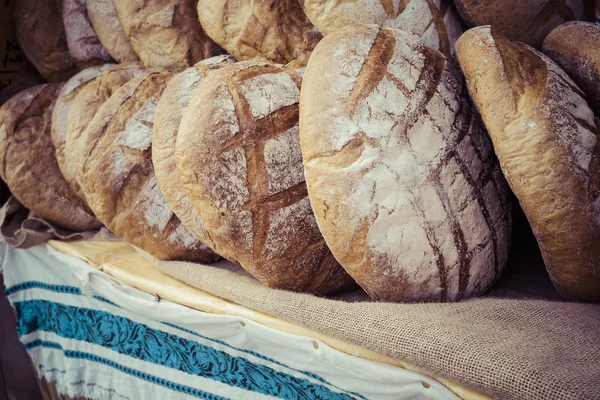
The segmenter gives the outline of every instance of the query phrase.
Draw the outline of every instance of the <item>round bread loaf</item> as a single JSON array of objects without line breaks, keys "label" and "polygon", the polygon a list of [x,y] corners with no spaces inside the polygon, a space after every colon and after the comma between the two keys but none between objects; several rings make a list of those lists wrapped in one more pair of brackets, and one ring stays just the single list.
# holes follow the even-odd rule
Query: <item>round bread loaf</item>
[{"label": "round bread loaf", "polygon": [[194,0],[148,0],[141,2],[134,0],[119,0],[113,2],[124,30],[128,38],[143,64],[148,68],[155,68],[171,70],[182,70],[193,65],[199,61],[220,53],[221,49],[205,34],[200,25]]},{"label": "round bread loaf", "polygon": [[157,105],[155,115],[152,140],[152,159],[157,181],[167,202],[175,214],[196,238],[210,246],[214,246],[207,233],[200,217],[193,207],[190,200],[182,186],[176,164],[175,149],[180,123],[184,112],[188,106],[193,92],[206,76],[213,71],[236,61],[230,55],[223,55],[204,60],[176,75],[170,79]]},{"label": "round bread loaf", "polygon": [[78,71],[69,51],[67,44],[60,5],[61,0],[47,0],[43,1],[33,0],[16,0],[14,12],[15,32],[17,40],[21,49],[27,58],[45,79],[51,82],[59,82],[67,79]]},{"label": "round bread loaf", "polygon": [[81,155],[89,154],[91,150],[82,138],[84,132],[101,106],[123,85],[132,79],[144,73],[146,69],[139,63],[127,63],[117,65],[106,70],[86,85],[80,89],[71,104],[67,118],[67,135],[65,149],[65,166],[62,170],[66,180],[74,191],[81,197],[85,199],[85,195],[81,189],[79,182],[84,179],[83,170],[84,159]]},{"label": "round bread loaf", "polygon": [[555,61],[573,80],[585,94],[589,104],[597,116],[600,116],[600,25],[584,22],[569,22],[556,27],[544,40],[542,48],[543,52]]},{"label": "round bread loaf", "polygon": [[343,27],[357,23],[370,24],[375,24],[388,28],[400,29],[417,35],[424,44],[449,56],[454,53],[454,44],[464,30],[462,22],[458,16],[450,0],[360,0],[356,1],[322,0],[300,0],[311,22],[325,35]]},{"label": "round bread loaf", "polygon": [[593,113],[587,104],[583,93],[569,77],[550,59],[532,48],[521,43],[512,43],[488,27],[470,29],[456,44],[457,56],[467,80],[469,91],[491,136],[495,150],[509,184],[519,201],[531,225],[540,247],[546,267],[556,288],[565,299],[600,302],[600,147]]},{"label": "round bread loaf", "polygon": [[323,294],[340,291],[353,287],[354,283],[334,259],[319,232],[308,200],[298,137],[298,104],[302,70],[295,70],[293,65],[285,67],[254,62],[241,62],[224,67],[206,77],[194,93],[180,125],[176,147],[177,167],[186,192],[203,221],[215,251],[230,260],[238,263],[267,286],[274,288]]},{"label": "round bread loaf", "polygon": [[0,109],[0,175],[9,187],[13,195],[26,207],[42,218],[62,227],[76,231],[86,231],[98,228],[102,225],[96,220],[83,201],[75,195],[64,179],[57,164],[51,137],[51,118],[53,105],[61,89],[61,84],[43,84],[26,89],[6,102]]},{"label": "round bread loaf", "polygon": [[299,4],[299,0],[280,0],[276,2],[261,0],[243,0],[232,2],[225,0],[199,0],[198,5],[198,14],[203,28],[212,39],[238,60],[252,60],[282,63],[286,63],[298,59],[302,61],[306,61],[321,35],[308,19]]},{"label": "round bread loaf", "polygon": [[497,31],[511,40],[524,42],[539,49],[547,34],[557,26],[567,21],[581,19],[584,9],[583,4],[584,0],[565,0],[561,1],[549,0],[530,0],[526,1],[518,0],[454,0],[458,12],[463,19],[470,27],[486,25],[492,25]]},{"label": "round bread loaf", "polygon": [[489,141],[471,104],[460,72],[440,53],[425,46],[414,36],[400,30],[379,28],[375,25],[355,25],[327,35],[315,49],[306,69],[300,104],[300,140],[310,201],[322,233],[335,257],[373,299],[389,301],[454,301],[481,294],[493,284],[505,267],[509,251],[511,221],[507,187]]},{"label": "round bread loaf", "polygon": [[101,43],[108,53],[119,63],[140,61],[127,37],[120,22],[112,0],[87,0],[87,10],[89,19]]},{"label": "round bread loaf", "polygon": [[71,56],[78,67],[82,69],[92,66],[105,64],[112,61],[110,56],[101,43],[89,19],[87,11],[86,0],[62,0],[62,11],[67,43]]},{"label": "round bread loaf", "polygon": [[155,107],[172,73],[149,72],[133,79],[124,85],[104,103],[80,139],[87,143],[88,152],[80,154],[84,161],[84,179],[80,183],[90,206],[100,220],[116,235],[131,244],[162,260],[182,260],[208,262],[216,260],[216,255],[204,245],[192,236],[170,209],[157,183],[151,159],[151,144]]},{"label": "round bread loaf", "polygon": [[[56,160],[61,171],[65,178],[74,174],[68,169],[68,165],[66,161],[66,145],[67,137],[68,115],[74,100],[79,91],[89,82],[96,78],[104,71],[113,65],[111,64],[104,64],[106,65],[95,67],[91,67],[80,72],[67,81],[62,88],[54,106],[52,114],[51,133],[52,142],[54,146],[56,154]],[[85,200],[79,191],[74,190],[78,196]]]}]

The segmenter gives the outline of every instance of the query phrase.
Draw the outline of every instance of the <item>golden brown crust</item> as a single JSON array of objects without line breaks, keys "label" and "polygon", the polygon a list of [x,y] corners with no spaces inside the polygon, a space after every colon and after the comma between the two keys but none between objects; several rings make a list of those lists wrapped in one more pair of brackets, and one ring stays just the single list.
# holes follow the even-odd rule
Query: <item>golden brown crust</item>
[{"label": "golden brown crust", "polygon": [[584,92],[589,103],[596,115],[600,115],[600,26],[595,24],[577,21],[563,24],[554,29],[543,42],[542,51],[556,62],[575,82]]},{"label": "golden brown crust", "polygon": [[64,179],[57,164],[51,138],[50,125],[53,105],[61,89],[61,84],[45,85],[33,86],[20,93],[4,104],[0,110],[0,175],[19,202],[41,217],[62,227],[76,231],[86,231],[98,228],[102,225],[96,220],[87,207],[72,191]]},{"label": "golden brown crust", "polygon": [[202,25],[207,34],[217,43],[238,60],[250,60],[286,63],[299,59],[306,62],[315,45],[322,37],[318,31],[310,22],[299,5],[298,0],[282,0],[275,2],[267,0],[199,0],[198,5],[198,14]]},{"label": "golden brown crust", "polygon": [[600,177],[598,134],[593,115],[582,92],[564,72],[548,58],[523,43],[512,43],[487,26],[469,30],[457,43],[457,56],[467,79],[469,91],[480,112],[491,137],[505,176],[518,199],[534,231],[550,276],[560,294],[567,299],[586,301],[600,300]]},{"label": "golden brown crust", "polygon": [[332,257],[319,231],[310,208],[303,174],[298,137],[298,104],[301,79],[296,69],[254,62],[241,62],[221,68],[206,78],[192,96],[191,102],[182,119],[176,145],[177,164],[182,183],[196,210],[201,216],[216,252],[241,265],[264,284],[275,288],[324,294],[343,290],[353,286],[353,282]]}]

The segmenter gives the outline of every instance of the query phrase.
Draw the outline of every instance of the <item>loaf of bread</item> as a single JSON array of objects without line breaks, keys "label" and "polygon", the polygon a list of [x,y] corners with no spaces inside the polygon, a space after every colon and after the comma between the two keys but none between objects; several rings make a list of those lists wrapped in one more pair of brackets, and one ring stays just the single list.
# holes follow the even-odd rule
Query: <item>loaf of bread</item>
[{"label": "loaf of bread", "polygon": [[[68,115],[74,100],[76,96],[85,85],[99,76],[104,71],[114,65],[110,64],[106,64],[101,66],[87,68],[75,75],[64,84],[55,103],[51,121],[51,135],[52,141],[56,154],[56,161],[65,179],[73,174],[68,168],[66,160],[66,150],[68,119]],[[85,200],[80,191],[75,187],[74,192],[84,200]]]},{"label": "loaf of bread", "polygon": [[329,34],[317,45],[306,68],[300,102],[300,139],[310,200],[319,226],[334,256],[373,299],[389,301],[454,301],[481,294],[493,284],[505,267],[510,243],[511,221],[507,187],[489,141],[471,104],[460,71],[439,52],[426,47],[414,36],[400,30],[381,28],[375,25],[354,25]]},{"label": "loaf of bread", "polygon": [[223,55],[204,60],[176,75],[170,79],[157,105],[154,120],[152,143],[152,159],[157,182],[168,204],[183,224],[197,239],[210,246],[214,246],[204,227],[202,220],[193,207],[190,200],[182,186],[176,164],[175,147],[180,124],[184,112],[188,107],[192,94],[203,79],[210,73],[224,66],[235,62],[234,58],[228,55]]},{"label": "loaf of bread", "polygon": [[124,85],[102,105],[80,139],[86,143],[88,151],[79,155],[84,161],[84,178],[80,183],[91,208],[110,231],[125,241],[162,260],[181,260],[207,262],[214,261],[217,255],[192,236],[170,209],[157,183],[151,159],[151,142],[155,107],[172,73],[166,72],[149,72],[133,79]]},{"label": "loaf of bread", "polygon": [[511,40],[524,42],[539,49],[546,35],[555,27],[567,21],[578,20],[583,16],[584,9],[583,4],[585,0],[565,0],[561,1],[549,0],[460,0],[454,0],[458,12],[463,19],[470,27],[486,25],[492,25],[497,31]]},{"label": "loaf of bread", "polygon": [[90,21],[101,43],[108,53],[119,63],[132,62],[139,61],[139,58],[133,49],[126,35],[120,22],[112,0],[87,0],[87,10]]},{"label": "loaf of bread", "polygon": [[148,0],[141,2],[134,0],[119,0],[113,2],[124,30],[128,38],[143,64],[148,68],[155,68],[171,70],[182,70],[193,65],[197,62],[220,53],[221,49],[205,34],[200,25],[194,0]]},{"label": "loaf of bread", "polygon": [[0,175],[6,183],[17,200],[40,217],[64,228],[76,231],[86,231],[98,228],[102,226],[89,211],[84,202],[76,196],[65,181],[56,162],[55,153],[51,138],[51,118],[53,105],[61,89],[62,84],[42,84],[27,89],[7,101],[0,109]]},{"label": "loaf of bread", "polygon": [[290,62],[297,59],[306,61],[315,45],[320,40],[321,35],[308,19],[301,8],[298,0],[280,0],[276,2],[265,0],[243,0],[232,2],[225,0],[199,0],[198,5],[198,16],[205,31],[212,39],[238,60],[252,60],[282,63]]},{"label": "loaf of bread", "polygon": [[311,22],[325,35],[343,27],[357,23],[370,24],[375,24],[388,28],[400,29],[417,35],[424,44],[449,56],[454,53],[454,44],[464,30],[463,24],[456,12],[450,0],[389,0],[385,1],[375,0],[341,1],[337,0],[300,0]]},{"label": "loaf of bread", "polygon": [[89,19],[87,11],[86,0],[62,0],[62,7],[63,21],[65,28],[66,38],[70,54],[78,67],[82,69],[92,66],[101,65],[112,61],[110,56],[101,43]]},{"label": "loaf of bread", "polygon": [[531,225],[540,247],[547,270],[557,290],[566,299],[600,302],[600,147],[593,113],[586,102],[584,94],[562,69],[547,57],[525,44],[511,42],[489,27],[480,27],[469,30],[457,41],[456,54],[467,80],[469,91],[491,136],[495,150],[509,184],[519,201]]},{"label": "loaf of bread", "polygon": [[559,26],[552,31],[543,42],[542,51],[559,65],[573,80],[586,95],[587,100],[596,115],[600,117],[600,25],[584,22],[569,22]]},{"label": "loaf of bread", "polygon": [[296,70],[294,65],[283,66],[247,61],[223,67],[205,78],[194,93],[182,119],[177,139],[176,156],[181,181],[194,207],[201,217],[215,251],[233,262],[237,262],[268,287],[324,294],[344,290],[355,284],[334,259],[319,232],[308,200],[298,136],[298,104],[302,70]]},{"label": "loaf of bread", "polygon": [[75,63],[69,52],[66,39],[61,10],[61,0],[16,0],[14,12],[15,34],[20,47],[27,58],[35,67],[45,79],[51,82],[58,82],[66,80],[77,72]]},{"label": "loaf of bread", "polygon": [[144,73],[146,69],[139,63],[127,63],[117,65],[106,70],[86,85],[80,89],[71,104],[67,118],[67,135],[65,147],[65,166],[62,170],[66,180],[71,187],[80,197],[85,198],[79,183],[80,179],[84,179],[83,173],[84,159],[80,154],[89,154],[90,150],[82,137],[84,132],[104,102],[123,85],[132,79]]}]

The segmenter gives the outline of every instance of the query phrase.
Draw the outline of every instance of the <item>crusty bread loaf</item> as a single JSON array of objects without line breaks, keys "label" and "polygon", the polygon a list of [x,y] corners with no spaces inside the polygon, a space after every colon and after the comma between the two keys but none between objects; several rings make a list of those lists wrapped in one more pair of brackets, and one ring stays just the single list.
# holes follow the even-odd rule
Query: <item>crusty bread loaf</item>
[{"label": "crusty bread loaf", "polygon": [[176,163],[175,148],[180,123],[184,112],[188,106],[193,92],[204,78],[211,72],[236,61],[230,55],[223,55],[204,60],[176,75],[170,79],[157,105],[155,114],[152,141],[152,159],[157,181],[167,202],[175,214],[194,236],[204,243],[213,246],[200,217],[193,207],[189,198],[185,192],[181,183]]},{"label": "crusty bread loaf", "polygon": [[61,11],[61,0],[47,0],[43,1],[33,0],[16,0],[14,12],[15,32],[17,40],[21,49],[27,58],[36,68],[45,79],[51,82],[57,82],[64,81],[77,72],[75,63],[69,52],[67,44]]},{"label": "crusty bread loaf", "polygon": [[355,25],[327,35],[315,49],[306,69],[300,103],[300,139],[310,200],[321,231],[335,257],[373,299],[391,301],[453,301],[481,294],[491,286],[505,267],[510,241],[510,210],[507,187],[489,141],[470,102],[460,71],[440,53],[425,46],[414,36],[400,30],[379,28],[375,25]]},{"label": "crusty bread loaf", "polygon": [[580,19],[583,14],[583,0],[564,0],[560,1],[550,0],[530,0],[526,1],[518,0],[454,0],[458,12],[463,19],[470,27],[486,25],[492,25],[500,33],[512,40],[520,41],[539,48],[546,35],[555,27],[567,21]]},{"label": "crusty bread loaf", "polygon": [[[69,169],[66,160],[66,148],[68,119],[68,115],[74,100],[79,91],[88,83],[97,77],[104,71],[113,65],[111,64],[106,64],[102,66],[91,67],[79,72],[66,82],[62,88],[58,97],[55,103],[51,121],[51,135],[52,141],[56,154],[56,161],[65,179],[73,174]],[[79,191],[73,191],[84,200],[85,200]]]},{"label": "crusty bread loaf", "polygon": [[127,37],[120,22],[112,0],[87,0],[87,10],[90,21],[101,43],[108,53],[119,63],[140,61]]},{"label": "crusty bread loaf", "polygon": [[357,23],[370,24],[375,24],[388,28],[401,29],[419,36],[424,44],[449,56],[454,53],[454,44],[464,30],[463,24],[456,12],[450,0],[360,0],[356,1],[322,0],[300,0],[311,22],[325,35],[343,27]]},{"label": "crusty bread loaf", "polygon": [[80,154],[84,161],[84,179],[80,183],[90,206],[100,220],[118,237],[160,259],[167,260],[182,260],[208,262],[215,260],[215,254],[191,235],[174,214],[165,200],[157,183],[151,159],[152,127],[156,105],[172,73],[149,72],[133,79],[124,85],[104,103],[80,139],[87,143],[88,152]]},{"label": "crusty bread loaf", "polygon": [[117,65],[108,69],[79,91],[72,103],[67,118],[67,136],[65,148],[65,160],[66,168],[62,168],[66,180],[74,191],[81,197],[85,197],[79,183],[80,179],[84,179],[83,172],[83,158],[80,154],[89,154],[90,149],[86,147],[87,143],[82,139],[82,135],[101,106],[123,85],[132,79],[144,73],[146,69],[139,63],[127,63]]},{"label": "crusty bread loaf", "polygon": [[0,175],[9,187],[13,195],[26,207],[41,217],[59,226],[76,231],[86,231],[98,228],[102,225],[95,219],[86,206],[72,191],[62,176],[56,160],[51,138],[51,119],[53,104],[61,89],[61,84],[43,84],[25,90],[12,98],[0,108]]},{"label": "crusty bread loaf", "polygon": [[557,27],[547,36],[543,43],[542,51],[556,62],[573,80],[585,94],[589,104],[597,116],[600,116],[600,25],[583,22],[568,22]]},{"label": "crusty bread loaf", "polygon": [[600,302],[600,147],[593,113],[587,104],[583,93],[569,77],[550,59],[532,48],[521,43],[512,43],[489,27],[480,27],[469,30],[456,42],[457,57],[466,77],[470,94],[480,112],[491,137],[505,176],[518,199],[532,227],[540,247],[546,267],[554,284],[561,295],[568,299]]},{"label": "crusty bread loaf", "polygon": [[298,104],[302,70],[295,70],[292,64],[286,67],[246,61],[224,67],[205,78],[194,93],[180,125],[176,147],[177,167],[186,192],[203,221],[216,252],[232,261],[237,262],[260,281],[273,288],[324,294],[352,288],[353,282],[331,255],[318,229],[308,200],[302,165],[298,134]]},{"label": "crusty bread loaf", "polygon": [[117,0],[114,4],[127,37],[144,65],[148,68],[155,68],[171,70],[182,70],[193,65],[197,62],[220,53],[221,49],[205,34],[200,25],[194,0],[148,0],[141,2],[134,0]]},{"label": "crusty bread loaf", "polygon": [[225,0],[199,0],[198,5],[198,14],[202,25],[207,34],[217,43],[238,60],[252,60],[284,63],[299,59],[303,61],[307,60],[312,50],[322,36],[310,22],[299,5],[299,0],[280,0],[276,2],[265,0],[243,0],[232,2]]},{"label": "crusty bread loaf", "polygon": [[71,55],[77,66],[82,69],[92,66],[101,65],[112,61],[110,56],[101,43],[89,19],[87,11],[86,0],[62,0],[62,10],[63,20],[68,48]]}]

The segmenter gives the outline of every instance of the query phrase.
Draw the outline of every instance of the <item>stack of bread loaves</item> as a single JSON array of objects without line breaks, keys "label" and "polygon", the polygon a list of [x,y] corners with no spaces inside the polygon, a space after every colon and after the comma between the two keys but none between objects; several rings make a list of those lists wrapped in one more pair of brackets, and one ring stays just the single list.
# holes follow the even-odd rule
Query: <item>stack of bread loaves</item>
[{"label": "stack of bread loaves", "polygon": [[517,197],[535,233],[551,279],[565,299],[600,302],[600,122],[600,30],[600,26],[578,21],[587,11],[582,0],[553,1],[389,0],[326,1],[320,0],[199,0],[51,0],[17,0],[15,22],[21,48],[50,84],[39,85],[18,94],[0,108],[0,174],[20,202],[41,217],[64,228],[81,231],[105,226],[121,239],[159,259],[210,263],[222,257],[238,264],[268,287],[325,295],[361,286],[373,299],[385,301],[457,301],[485,293],[501,275],[507,263],[511,239],[511,191]]}]

